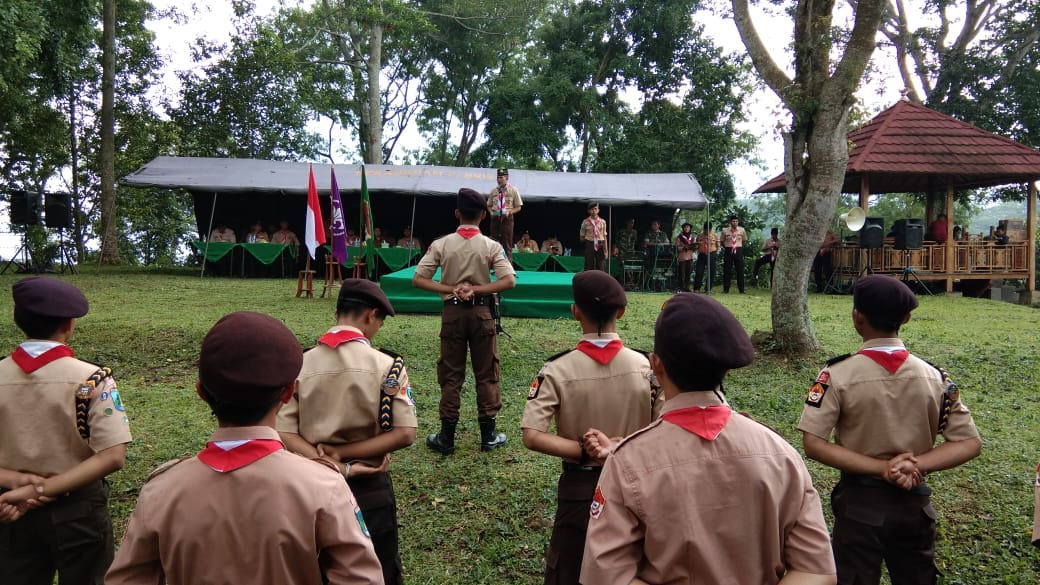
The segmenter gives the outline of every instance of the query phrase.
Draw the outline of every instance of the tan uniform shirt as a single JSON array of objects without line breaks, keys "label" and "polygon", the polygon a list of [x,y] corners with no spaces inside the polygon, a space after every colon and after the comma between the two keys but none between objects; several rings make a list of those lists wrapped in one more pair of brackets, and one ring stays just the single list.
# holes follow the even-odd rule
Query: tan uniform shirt
[{"label": "tan uniform shirt", "polygon": [[[227,474],[217,472],[194,457],[159,470],[145,483],[113,564],[106,578],[107,585],[173,583],[182,584],[321,585],[323,568],[330,584],[383,584],[382,572],[369,537],[363,532],[359,509],[343,478],[329,468],[281,449]],[[268,427],[238,427],[217,429],[210,441],[261,439],[279,440],[276,432]]]},{"label": "tan uniform shirt", "polygon": [[677,259],[680,261],[692,261],[694,257],[694,252],[696,248],[696,236],[692,233],[687,235],[681,234],[675,238],[675,244],[678,250]]},{"label": "tan uniform shirt", "polygon": [[271,242],[278,244],[291,244],[299,246],[300,244],[299,240],[295,233],[289,230],[278,230],[273,233],[271,237]]},{"label": "tan uniform shirt", "polygon": [[[490,283],[489,270],[493,270],[497,279],[516,274],[499,242],[480,234],[467,239],[458,234],[454,233],[435,240],[418,264],[416,274],[426,278],[433,278],[439,266],[441,270],[440,283],[454,285],[466,282],[476,285]],[[450,299],[452,294],[441,294],[442,300]],[[468,225],[459,228],[476,228]]]},{"label": "tan uniform shirt", "polygon": [[[904,452],[923,453],[932,448],[938,431],[943,394],[946,387],[936,369],[916,356],[910,355],[894,375],[865,355],[853,355],[822,370],[807,399],[798,426],[799,430],[810,433],[826,440],[834,430],[836,443],[858,453],[877,458],[888,459]],[[953,403],[947,424],[942,434],[948,440],[957,441],[978,437],[978,432],[968,409],[958,398]],[[905,349],[898,337],[866,341],[860,349],[883,348]]]},{"label": "tan uniform shirt", "polygon": [[[777,434],[750,419],[734,413],[716,439],[709,441],[661,418],[623,441],[609,457],[602,472],[588,528],[581,582],[600,585],[627,584],[635,577],[657,584],[696,583],[706,585],[739,583],[774,584],[790,570],[829,575],[836,574],[829,537],[817,491],[799,454]],[[704,407],[722,404],[713,393],[690,391],[666,401],[662,414],[689,407]]]},{"label": "tan uniform shirt", "polygon": [[503,192],[500,197],[499,187],[497,186],[490,191],[487,202],[488,208],[492,213],[492,215],[501,215],[504,210],[511,210],[518,207],[522,207],[523,203],[519,191],[512,185],[507,183]]},{"label": "tan uniform shirt", "polygon": [[579,240],[583,242],[588,241],[607,241],[607,230],[606,221],[601,218],[596,218],[594,227],[592,217],[587,217],[582,222],[579,233]]},{"label": "tan uniform shirt", "polygon": [[211,232],[209,240],[212,242],[216,242],[235,243],[237,240],[235,232],[230,229],[218,230],[220,229],[215,229]]},{"label": "tan uniform shirt", "polygon": [[[552,418],[556,419],[556,435],[578,441],[590,427],[599,429],[611,437],[626,436],[645,426],[659,415],[663,402],[663,396],[656,392],[656,399],[652,399],[651,386],[652,374],[647,357],[641,353],[624,347],[606,364],[601,364],[579,350],[574,350],[545,363],[530,388],[520,427],[549,433]],[[609,339],[620,339],[615,333],[601,336],[585,335],[584,340]]]},{"label": "tan uniform shirt", "polygon": [[[298,434],[309,443],[342,444],[353,443],[374,437],[382,432],[379,425],[380,390],[394,361],[392,357],[372,347],[364,341],[356,340],[343,343],[334,348],[321,343],[304,353],[303,367],[299,375],[297,389],[291,400],[279,411],[276,424],[277,431]],[[407,370],[402,370],[398,379],[398,390],[392,400],[393,426],[414,428],[418,426],[414,403],[411,398]],[[348,330],[360,333],[355,327],[335,326],[329,332]],[[381,464],[380,457],[366,462],[375,466]]]},{"label": "tan uniform shirt", "polygon": [[[75,391],[99,368],[72,357],[62,357],[27,374],[8,356],[0,362],[0,467],[45,476],[63,473],[102,450],[132,441],[127,416],[114,380],[110,377],[104,380],[89,403],[88,418],[90,437],[84,441],[77,428],[75,406]],[[29,342],[22,347],[32,344],[50,342]]]},{"label": "tan uniform shirt", "polygon": [[702,254],[708,254],[717,252],[719,248],[719,238],[713,231],[706,234],[702,232],[697,235],[695,240],[697,245],[698,252]]},{"label": "tan uniform shirt", "polygon": [[747,237],[746,230],[741,226],[734,228],[728,227],[722,228],[722,234],[721,238],[723,247],[735,249],[742,248],[747,241]]}]

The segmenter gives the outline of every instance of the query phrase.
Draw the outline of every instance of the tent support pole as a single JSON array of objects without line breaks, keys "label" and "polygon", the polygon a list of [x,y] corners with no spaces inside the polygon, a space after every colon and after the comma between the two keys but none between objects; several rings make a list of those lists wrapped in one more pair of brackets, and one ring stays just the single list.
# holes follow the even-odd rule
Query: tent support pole
[{"label": "tent support pole", "polygon": [[208,256],[208,252],[210,241],[210,237],[212,233],[216,202],[218,195],[215,191],[213,194],[213,202],[211,208],[211,213],[209,219],[209,223],[207,231],[206,243],[204,251],[204,256],[201,263],[200,278],[204,277],[205,271],[205,263]]},{"label": "tent support pole", "polygon": [[[711,297],[712,291],[712,274],[715,267],[710,254],[710,247],[711,237],[709,233],[708,248],[708,261],[706,262],[707,276],[707,295]],[[706,216],[706,220],[709,224],[709,228],[711,232],[714,232],[714,227],[710,225],[710,200],[706,193],[704,196],[706,204],[705,206]]]}]

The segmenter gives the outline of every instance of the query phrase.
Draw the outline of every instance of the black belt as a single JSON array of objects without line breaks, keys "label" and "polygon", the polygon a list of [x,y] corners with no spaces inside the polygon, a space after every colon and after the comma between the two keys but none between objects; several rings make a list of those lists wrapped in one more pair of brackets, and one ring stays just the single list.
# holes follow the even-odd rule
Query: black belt
[{"label": "black belt", "polygon": [[464,301],[454,297],[448,299],[444,301],[444,305],[461,306],[493,306],[494,302],[494,295],[474,295],[470,300]]},{"label": "black belt", "polygon": [[601,466],[585,465],[564,461],[562,465],[564,471],[600,472],[603,468]]},{"label": "black belt", "polygon": [[905,490],[882,479],[877,477],[865,475],[846,473],[841,473],[841,481],[850,484],[867,487],[888,489],[895,490],[910,495],[927,496],[931,494],[932,490],[926,485],[922,483],[909,490]]}]

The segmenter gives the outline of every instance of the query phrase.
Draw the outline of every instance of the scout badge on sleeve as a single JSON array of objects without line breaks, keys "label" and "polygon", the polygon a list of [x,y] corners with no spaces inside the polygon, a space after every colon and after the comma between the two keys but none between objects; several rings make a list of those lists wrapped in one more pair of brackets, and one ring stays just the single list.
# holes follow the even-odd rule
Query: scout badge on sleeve
[{"label": "scout badge on sleeve", "polygon": [[820,409],[824,395],[829,387],[827,383],[830,375],[827,370],[821,371],[816,380],[810,388],[805,403],[810,406]]},{"label": "scout badge on sleeve", "polygon": [[590,507],[590,517],[594,519],[598,519],[605,507],[605,499],[602,493],[600,486],[597,485],[592,503]]},{"label": "scout badge on sleeve", "polygon": [[959,388],[952,380],[948,372],[944,369],[934,364],[931,364],[941,375],[944,386],[944,390],[942,399],[939,423],[937,429],[939,433],[943,432],[946,426],[952,410],[953,404],[959,400]]},{"label": "scout badge on sleeve", "polygon": [[[112,369],[105,367],[101,367],[77,387],[75,394],[76,423],[79,434],[85,440],[90,438],[89,413],[90,400],[98,396],[99,389],[104,380],[112,375]],[[123,410],[121,402],[118,397],[117,391],[113,389],[113,402],[118,405],[119,410]]]},{"label": "scout badge on sleeve", "polygon": [[400,384],[399,379],[404,367],[403,358],[396,354],[392,356],[394,360],[388,373],[381,387],[380,394],[379,423],[381,430],[385,432],[393,429],[393,418],[392,405],[393,397],[400,391]]}]

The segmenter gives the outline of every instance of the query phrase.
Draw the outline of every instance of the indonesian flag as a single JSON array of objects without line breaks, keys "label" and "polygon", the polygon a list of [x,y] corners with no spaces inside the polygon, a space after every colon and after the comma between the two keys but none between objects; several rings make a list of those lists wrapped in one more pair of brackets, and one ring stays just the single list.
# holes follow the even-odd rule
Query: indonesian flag
[{"label": "indonesian flag", "polygon": [[308,249],[311,258],[316,258],[316,251],[318,247],[326,242],[325,232],[318,197],[312,165],[311,164],[309,171],[308,197],[305,224],[305,244]]}]

